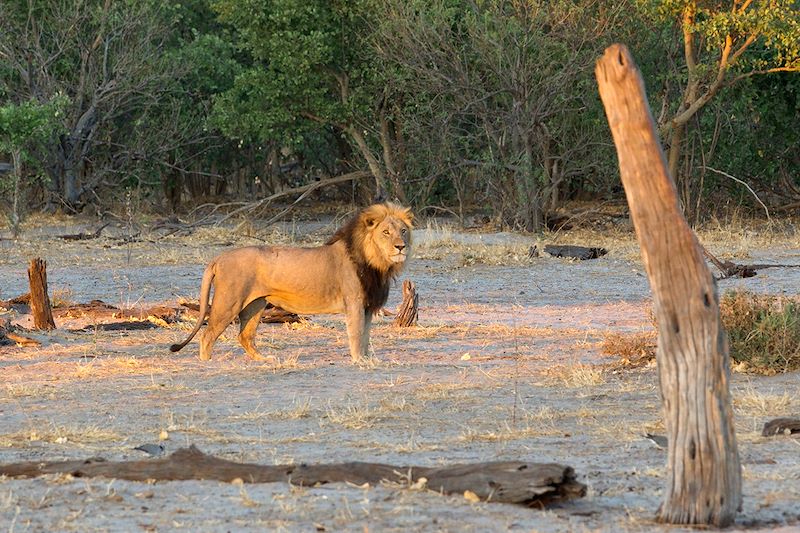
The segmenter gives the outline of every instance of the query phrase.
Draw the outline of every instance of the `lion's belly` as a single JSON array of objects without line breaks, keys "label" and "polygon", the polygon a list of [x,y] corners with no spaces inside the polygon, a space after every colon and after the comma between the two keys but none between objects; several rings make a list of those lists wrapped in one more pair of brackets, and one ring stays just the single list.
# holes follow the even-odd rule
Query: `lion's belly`
[{"label": "lion's belly", "polygon": [[315,297],[317,295],[305,295],[301,293],[281,294],[283,293],[274,293],[266,296],[267,301],[274,305],[282,308],[287,311],[300,314],[316,314],[339,313],[344,312],[344,307],[341,299],[328,300]]}]

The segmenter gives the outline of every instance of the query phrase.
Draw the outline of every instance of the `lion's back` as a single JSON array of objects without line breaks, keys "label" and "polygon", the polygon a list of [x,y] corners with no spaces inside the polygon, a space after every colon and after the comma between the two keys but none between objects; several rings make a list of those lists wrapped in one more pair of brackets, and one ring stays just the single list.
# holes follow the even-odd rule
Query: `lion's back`
[{"label": "lion's back", "polygon": [[216,290],[240,292],[244,301],[264,296],[272,304],[293,312],[310,314],[323,313],[337,313],[342,311],[344,299],[356,296],[360,288],[354,269],[343,251],[343,246],[334,244],[313,248],[305,248],[282,246],[258,246],[233,249],[218,255],[214,264],[217,282]]}]

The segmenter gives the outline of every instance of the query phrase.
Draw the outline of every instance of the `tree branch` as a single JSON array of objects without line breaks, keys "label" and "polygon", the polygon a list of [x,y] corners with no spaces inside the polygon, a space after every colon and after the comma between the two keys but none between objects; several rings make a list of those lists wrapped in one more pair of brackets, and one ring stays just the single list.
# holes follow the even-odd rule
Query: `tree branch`
[{"label": "tree branch", "polygon": [[278,215],[269,220],[266,224],[271,224],[286,213],[303,199],[316,189],[326,186],[353,180],[365,178],[371,176],[371,173],[366,171],[357,171],[346,174],[313,182],[303,186],[293,188],[273,194],[255,202],[248,203],[238,208],[227,214],[215,223],[216,226],[235,216],[246,212],[250,212],[266,206],[274,200],[287,196],[300,193],[300,196],[287,208]]}]

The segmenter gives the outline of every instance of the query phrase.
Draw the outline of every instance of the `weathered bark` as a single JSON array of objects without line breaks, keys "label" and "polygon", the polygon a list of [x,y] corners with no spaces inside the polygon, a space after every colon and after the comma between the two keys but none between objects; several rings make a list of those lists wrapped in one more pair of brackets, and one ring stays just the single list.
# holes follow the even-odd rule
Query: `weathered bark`
[{"label": "weathered bark", "polygon": [[720,321],[718,299],[715,281],[705,262],[697,240],[680,211],[675,184],[668,173],[646,97],[642,79],[627,48],[622,45],[611,45],[596,65],[596,76],[617,151],[622,179],[653,295],[659,334],[657,360],[669,449],[665,497],[658,514],[659,521],[680,524],[712,524],[721,528],[731,524],[741,504],[741,470],[734,431],[729,382],[730,373],[727,337]]},{"label": "weathered bark", "polygon": [[56,328],[55,324],[47,288],[46,261],[37,258],[30,261],[28,272],[31,296],[30,301],[31,311],[33,316],[35,329],[44,330],[51,330]]},{"label": "weathered bark", "polygon": [[11,152],[12,155],[13,173],[12,207],[9,219],[13,237],[18,238],[20,231],[20,224],[22,220],[20,213],[20,197],[22,193],[22,158],[20,149],[16,149]]},{"label": "weathered bark", "polygon": [[393,324],[400,327],[410,327],[416,325],[418,320],[418,295],[413,281],[405,280],[403,283],[403,300],[399,308]]},{"label": "weathered bark", "polygon": [[0,465],[0,474],[12,477],[30,477],[53,473],[68,473],[76,477],[103,477],[136,481],[157,480],[190,480],[197,479],[230,482],[237,479],[247,483],[284,482],[300,486],[312,486],[336,482],[344,482],[360,485],[367,483],[374,485],[384,481],[394,482],[406,487],[415,484],[437,492],[462,494],[468,490],[484,501],[538,505],[585,496],[586,486],[575,480],[575,473],[571,467],[552,463],[532,463],[516,461],[495,462],[434,467],[414,467],[358,462],[324,465],[310,465],[302,464],[268,466],[250,463],[237,463],[205,454],[192,445],[189,449],[179,449],[167,458],[122,462],[108,462],[101,458],[48,463],[40,461]]}]

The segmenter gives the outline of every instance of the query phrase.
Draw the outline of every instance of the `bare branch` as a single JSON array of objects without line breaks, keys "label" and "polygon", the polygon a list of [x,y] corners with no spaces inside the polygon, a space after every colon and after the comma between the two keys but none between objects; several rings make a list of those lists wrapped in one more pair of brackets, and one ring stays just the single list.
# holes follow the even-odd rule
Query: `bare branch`
[{"label": "bare branch", "polygon": [[770,215],[769,211],[767,207],[761,200],[758,196],[748,184],[742,180],[735,177],[723,171],[707,166],[702,167],[718,174],[726,177],[746,187],[760,205],[762,206],[765,211],[768,221],[771,221]]},{"label": "bare branch", "polygon": [[362,171],[354,172],[330,178],[319,180],[303,186],[293,188],[273,194],[255,202],[247,203],[236,209],[228,213],[220,219],[215,222],[216,226],[235,216],[245,213],[249,213],[258,209],[265,207],[275,200],[287,196],[297,194],[301,194],[292,204],[278,215],[269,220],[266,224],[270,224],[278,219],[286,213],[293,207],[315,190],[326,186],[364,178],[372,176],[370,172]]}]

